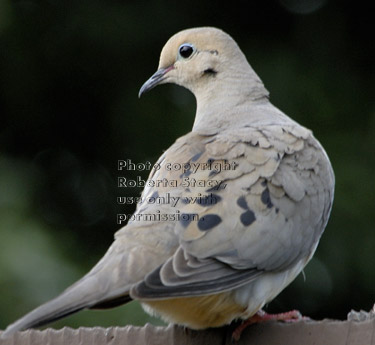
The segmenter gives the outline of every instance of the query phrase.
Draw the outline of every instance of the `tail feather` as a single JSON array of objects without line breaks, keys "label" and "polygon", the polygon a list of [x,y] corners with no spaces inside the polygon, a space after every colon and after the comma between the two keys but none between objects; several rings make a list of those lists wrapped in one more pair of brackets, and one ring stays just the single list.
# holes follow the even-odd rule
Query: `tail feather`
[{"label": "tail feather", "polygon": [[[154,237],[148,236],[147,229],[151,232],[156,231],[152,228],[147,228],[143,231],[139,231],[139,228],[130,229],[120,234],[104,256],[91,270],[88,274],[68,288],[62,294],[37,308],[7,327],[1,337],[6,337],[18,331],[40,326],[59,319],[83,309],[100,309],[112,307],[129,302],[130,301],[129,292],[133,285],[137,283],[143,279],[146,273],[152,271],[169,257],[171,249],[168,247],[155,255],[154,251],[149,250],[150,247],[144,244],[148,238],[152,239]],[[175,241],[173,229],[171,232],[166,234],[172,236],[172,241]],[[141,233],[142,247],[138,244],[138,237]],[[164,239],[162,243],[168,243]],[[165,253],[164,257],[161,253]]]},{"label": "tail feather", "polygon": [[103,285],[103,281],[99,282],[97,275],[87,275],[66,290],[59,296],[35,309],[14,323],[8,326],[2,336],[6,337],[18,331],[40,326],[57,320],[86,308],[89,308],[105,301],[108,301],[117,296],[109,296],[108,284]]}]

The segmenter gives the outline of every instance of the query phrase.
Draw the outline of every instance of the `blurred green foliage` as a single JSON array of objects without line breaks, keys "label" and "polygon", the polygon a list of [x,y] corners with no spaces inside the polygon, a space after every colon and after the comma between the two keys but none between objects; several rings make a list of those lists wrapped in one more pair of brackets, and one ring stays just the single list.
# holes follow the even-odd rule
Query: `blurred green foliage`
[{"label": "blurred green foliage", "polygon": [[[302,0],[215,2],[206,0],[178,2],[174,1],[66,0],[0,0],[0,324],[1,328],[39,304],[54,296],[85,273],[107,250],[117,229],[116,214],[133,212],[134,205],[116,205],[116,197],[125,195],[116,186],[117,176],[125,176],[117,171],[117,159],[130,159],[134,162],[154,161],[177,138],[190,130],[194,119],[195,99],[188,91],[173,85],[158,87],[140,101],[137,97],[138,88],[156,69],[161,48],[171,35],[184,28],[207,25],[220,27],[234,37],[271,93],[272,102],[297,121],[312,129],[330,156],[337,178],[335,201],[331,219],[315,257],[301,276],[270,305],[269,310],[276,311],[296,308],[315,318],[344,318],[351,308],[370,309],[374,301],[373,253],[375,246],[375,178],[374,57],[370,49],[372,37],[369,8],[347,1]],[[146,316],[136,302],[108,311],[85,311],[56,323],[53,327],[72,326],[142,324],[146,322],[160,322]],[[126,177],[147,176],[147,172],[127,172]],[[138,195],[141,190],[128,188],[127,195]]]}]

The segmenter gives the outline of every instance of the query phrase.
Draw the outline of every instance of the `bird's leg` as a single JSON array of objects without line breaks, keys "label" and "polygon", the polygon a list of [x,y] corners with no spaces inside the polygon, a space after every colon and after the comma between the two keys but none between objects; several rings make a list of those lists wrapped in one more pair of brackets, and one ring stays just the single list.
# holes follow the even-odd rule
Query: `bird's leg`
[{"label": "bird's leg", "polygon": [[294,310],[282,313],[273,314],[269,314],[262,310],[259,310],[256,314],[245,320],[233,331],[232,335],[232,339],[236,341],[240,339],[242,333],[248,326],[252,324],[264,322],[272,320],[279,321],[290,322],[294,322],[304,320],[310,320],[310,318],[303,316],[298,310]]}]

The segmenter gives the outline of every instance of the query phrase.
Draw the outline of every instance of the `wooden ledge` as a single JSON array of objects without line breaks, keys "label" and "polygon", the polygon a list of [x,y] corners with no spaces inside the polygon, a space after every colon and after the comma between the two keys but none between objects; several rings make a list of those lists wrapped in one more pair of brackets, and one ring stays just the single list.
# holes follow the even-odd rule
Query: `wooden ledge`
[{"label": "wooden ledge", "polygon": [[[231,338],[232,327],[226,327],[201,331],[194,331],[177,326],[159,327],[148,324],[143,327],[136,327],[132,326],[104,328],[99,327],[74,329],[70,328],[64,328],[60,330],[48,329],[42,331],[36,330],[29,330],[18,333],[6,339],[1,339],[2,332],[0,332],[0,345],[41,345],[45,344],[62,345],[103,345],[107,344],[114,345],[165,345],[169,344],[184,345],[192,344],[197,345],[233,345]],[[254,345],[278,345],[282,344],[295,345],[314,345],[318,344],[331,345],[375,345],[375,319],[363,321],[340,321],[330,320],[289,323],[271,322],[254,325],[246,329],[237,345],[249,344]]]}]

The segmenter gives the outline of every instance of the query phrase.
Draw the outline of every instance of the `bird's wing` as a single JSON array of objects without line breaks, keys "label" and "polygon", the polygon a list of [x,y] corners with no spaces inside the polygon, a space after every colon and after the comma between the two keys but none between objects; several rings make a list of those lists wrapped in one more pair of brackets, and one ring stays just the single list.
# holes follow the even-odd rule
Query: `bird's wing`
[{"label": "bird's wing", "polygon": [[[181,198],[176,208],[180,217],[175,229],[179,242],[179,247],[171,257],[132,288],[131,297],[145,299],[200,295],[224,291],[240,286],[267,271],[286,270],[300,260],[308,260],[314,251],[328,219],[333,197],[334,176],[328,159],[320,145],[305,128],[294,124],[289,126],[272,125],[261,128],[245,128],[225,131],[217,135],[206,137],[191,133],[182,138],[164,154],[160,170],[151,177],[155,179],[178,180],[178,187],[158,190],[158,196],[171,192]],[[185,171],[166,171],[167,165],[178,168],[179,164],[185,164]]]}]

